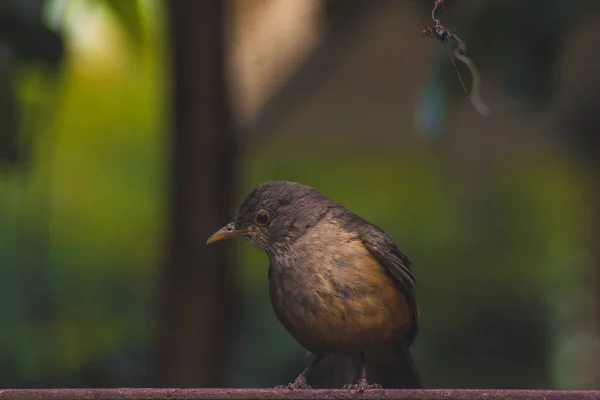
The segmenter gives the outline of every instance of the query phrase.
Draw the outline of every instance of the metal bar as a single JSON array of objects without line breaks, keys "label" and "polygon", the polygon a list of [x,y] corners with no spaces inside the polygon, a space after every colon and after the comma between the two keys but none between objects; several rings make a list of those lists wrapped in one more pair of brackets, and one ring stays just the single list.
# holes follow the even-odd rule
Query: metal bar
[{"label": "metal bar", "polygon": [[218,227],[229,221],[234,210],[233,193],[236,187],[237,159],[236,143],[232,133],[226,85],[225,56],[225,30],[226,2],[221,0],[165,2],[169,24],[171,78],[171,111],[172,127],[169,137],[170,142],[166,259],[160,270],[158,294],[157,344],[157,367],[155,385],[162,387],[218,387],[223,385],[223,373],[230,349],[229,340],[235,330],[231,326],[236,305],[232,260],[235,249],[233,243],[224,243],[217,246],[204,246],[205,239]]},{"label": "metal bar", "polygon": [[360,394],[353,390],[299,390],[277,389],[137,389],[121,388],[119,389],[14,389],[0,390],[0,399],[27,400],[39,399],[50,400],[85,400],[89,399],[100,400],[114,400],[118,399],[133,400],[160,400],[164,399],[183,400],[218,399],[312,399],[316,400],[321,399],[327,400],[334,399],[389,399],[412,400],[468,400],[472,399],[499,400],[559,400],[566,399],[579,400],[600,399],[600,391],[563,391],[541,390],[430,390],[368,390]]}]

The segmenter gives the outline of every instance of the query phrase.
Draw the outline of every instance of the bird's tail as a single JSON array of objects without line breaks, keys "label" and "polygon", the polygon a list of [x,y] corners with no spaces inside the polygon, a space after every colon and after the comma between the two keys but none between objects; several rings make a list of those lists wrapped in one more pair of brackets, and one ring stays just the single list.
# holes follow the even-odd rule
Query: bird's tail
[{"label": "bird's tail", "polygon": [[[407,345],[403,342],[398,344],[384,356],[366,360],[366,368],[367,380],[369,384],[379,383],[384,389],[417,388],[423,388],[422,380]],[[360,376],[360,368],[361,362],[360,357],[347,357],[329,356],[313,369],[306,378],[313,388],[340,388],[347,384],[353,384],[357,382]]]}]

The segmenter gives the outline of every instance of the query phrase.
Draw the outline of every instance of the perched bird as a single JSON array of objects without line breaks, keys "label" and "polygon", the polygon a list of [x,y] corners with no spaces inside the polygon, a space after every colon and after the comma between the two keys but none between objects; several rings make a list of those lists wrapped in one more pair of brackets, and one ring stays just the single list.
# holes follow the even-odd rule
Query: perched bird
[{"label": "perched bird", "polygon": [[306,376],[320,364],[328,368],[325,386],[352,388],[362,391],[368,388],[422,388],[421,380],[409,351],[417,333],[418,306],[415,296],[415,280],[412,273],[410,260],[383,231],[312,188],[293,182],[267,182],[256,187],[247,195],[238,209],[233,220],[208,238],[207,244],[241,235],[268,255],[270,262],[268,273],[270,298],[277,318],[292,336],[316,358],[287,388],[309,388]]}]

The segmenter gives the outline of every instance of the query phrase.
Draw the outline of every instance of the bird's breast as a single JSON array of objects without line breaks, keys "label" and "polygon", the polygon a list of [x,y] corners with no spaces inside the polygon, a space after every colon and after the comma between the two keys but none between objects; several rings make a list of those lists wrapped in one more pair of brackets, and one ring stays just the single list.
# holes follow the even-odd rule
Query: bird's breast
[{"label": "bird's breast", "polygon": [[270,274],[270,296],[276,316],[298,342],[315,354],[330,354],[349,355],[399,339],[410,329],[413,319],[412,312],[405,297],[390,277],[355,235],[340,229],[332,222],[327,226],[321,227],[319,232],[310,232],[279,256],[271,258]]}]

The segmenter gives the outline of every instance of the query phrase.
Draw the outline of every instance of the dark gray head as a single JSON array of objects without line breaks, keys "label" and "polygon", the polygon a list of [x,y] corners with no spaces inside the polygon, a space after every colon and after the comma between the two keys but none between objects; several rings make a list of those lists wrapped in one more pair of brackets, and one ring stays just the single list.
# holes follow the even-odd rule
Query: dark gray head
[{"label": "dark gray head", "polygon": [[223,227],[208,239],[207,243],[242,235],[246,237],[252,244],[266,252],[271,253],[282,246],[291,243],[300,237],[324,215],[328,209],[336,204],[312,188],[293,182],[280,182],[267,182],[256,187],[247,195],[238,209],[232,222]]}]

